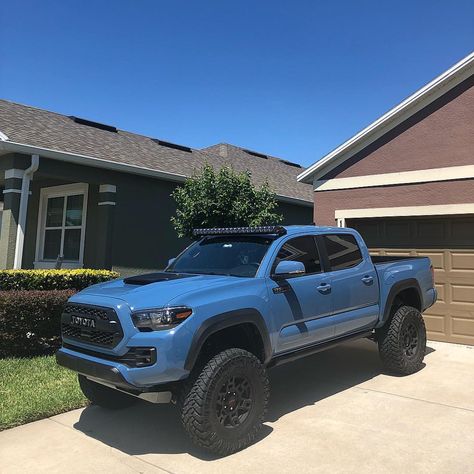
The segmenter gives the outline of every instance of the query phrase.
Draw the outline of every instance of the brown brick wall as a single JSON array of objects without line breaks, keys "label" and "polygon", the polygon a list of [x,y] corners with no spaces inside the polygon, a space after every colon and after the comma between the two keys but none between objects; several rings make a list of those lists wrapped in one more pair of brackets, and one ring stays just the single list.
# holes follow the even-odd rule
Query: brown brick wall
[{"label": "brown brick wall", "polygon": [[335,210],[346,209],[359,209],[389,207],[421,206],[466,203],[474,203],[474,179],[465,180],[449,181],[397,186],[365,188],[315,192],[315,200],[314,217],[317,225],[335,225]]},{"label": "brown brick wall", "polygon": [[474,164],[474,76],[471,77],[416,114],[344,163],[327,174],[323,179],[357,176],[443,167],[450,166]]}]

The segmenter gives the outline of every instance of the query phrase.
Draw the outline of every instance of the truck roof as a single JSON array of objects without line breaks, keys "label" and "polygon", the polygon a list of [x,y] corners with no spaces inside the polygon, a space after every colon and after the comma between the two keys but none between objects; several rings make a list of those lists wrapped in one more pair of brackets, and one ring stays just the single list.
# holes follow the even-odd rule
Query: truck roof
[{"label": "truck roof", "polygon": [[287,226],[282,226],[287,230],[287,234],[292,234],[304,232],[315,233],[321,233],[338,231],[339,232],[342,230],[347,230],[344,228],[332,226],[327,226],[305,225],[289,225]]}]

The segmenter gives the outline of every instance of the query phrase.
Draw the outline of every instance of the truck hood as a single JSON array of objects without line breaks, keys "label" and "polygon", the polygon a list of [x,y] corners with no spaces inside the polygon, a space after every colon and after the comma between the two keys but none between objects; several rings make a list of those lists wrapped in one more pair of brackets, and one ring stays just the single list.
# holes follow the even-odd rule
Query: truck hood
[{"label": "truck hood", "polygon": [[164,307],[172,300],[187,293],[202,289],[219,286],[226,286],[232,281],[236,282],[243,279],[236,277],[221,275],[200,275],[161,273],[155,273],[111,281],[94,285],[74,295],[73,300],[80,303],[81,297],[95,296],[96,297],[109,297],[122,300],[127,303],[132,310],[154,307]]}]

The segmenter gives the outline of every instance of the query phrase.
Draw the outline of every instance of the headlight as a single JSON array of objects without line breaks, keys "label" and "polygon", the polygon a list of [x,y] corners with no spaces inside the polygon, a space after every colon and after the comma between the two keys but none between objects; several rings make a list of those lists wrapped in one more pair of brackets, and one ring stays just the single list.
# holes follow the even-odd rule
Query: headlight
[{"label": "headlight", "polygon": [[169,329],[179,324],[186,319],[192,314],[192,310],[187,307],[179,306],[181,307],[171,307],[145,310],[132,313],[132,320],[135,326],[140,330],[145,330],[145,331]]}]

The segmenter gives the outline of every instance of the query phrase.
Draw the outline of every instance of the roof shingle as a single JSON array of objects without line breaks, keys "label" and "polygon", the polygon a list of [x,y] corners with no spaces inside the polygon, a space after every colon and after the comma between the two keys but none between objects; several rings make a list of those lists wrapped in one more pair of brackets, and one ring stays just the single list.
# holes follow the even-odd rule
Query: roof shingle
[{"label": "roof shingle", "polygon": [[252,181],[259,186],[266,180],[277,195],[313,203],[312,186],[297,182],[296,177],[304,169],[286,164],[278,158],[272,157],[264,158],[250,154],[239,147],[226,144],[218,144],[201,150],[195,149],[189,152],[161,145],[149,137],[121,130],[113,132],[77,123],[71,117],[53,112],[19,104],[0,99],[0,131],[8,137],[7,141],[63,152],[75,154],[122,164],[130,165],[180,176],[190,176],[207,163],[216,168],[229,164],[237,171],[249,170],[252,175]]}]

